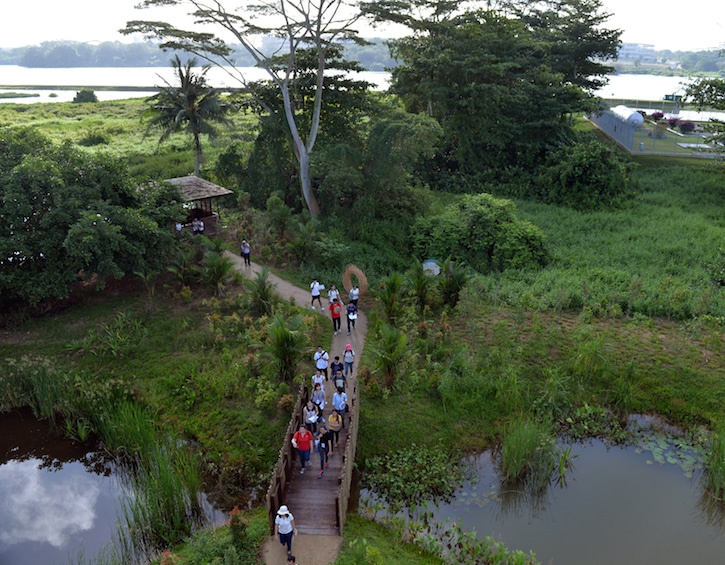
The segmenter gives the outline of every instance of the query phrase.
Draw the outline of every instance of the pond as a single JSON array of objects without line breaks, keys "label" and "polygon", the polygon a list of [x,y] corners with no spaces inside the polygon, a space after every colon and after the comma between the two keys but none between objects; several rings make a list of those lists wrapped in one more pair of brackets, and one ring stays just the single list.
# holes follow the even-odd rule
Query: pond
[{"label": "pond", "polygon": [[[117,523],[122,515],[122,500],[130,494],[121,478],[122,471],[107,454],[92,443],[73,442],[52,432],[47,422],[36,420],[30,411],[24,409],[0,414],[0,565],[50,565],[93,561],[99,554],[108,554],[107,548],[117,537]],[[214,510],[205,502],[205,512],[212,524],[221,524],[226,517],[223,513]]]},{"label": "pond", "polygon": [[52,433],[47,423],[35,419],[29,409],[0,414],[0,537],[0,563],[7,565],[64,563],[81,553],[88,558],[97,554],[111,539],[115,531],[116,518],[120,508],[121,487],[113,474],[113,462],[90,445],[73,442]]},{"label": "pond", "polygon": [[702,484],[702,457],[676,431],[644,418],[632,420],[641,430],[638,445],[610,446],[600,439],[572,444],[573,470],[566,476],[566,485],[553,485],[537,496],[518,489],[502,489],[491,451],[467,461],[472,477],[449,504],[441,504],[433,511],[438,520],[451,519],[468,531],[475,530],[479,539],[488,536],[505,543],[508,548],[534,552],[541,563],[554,565],[643,564],[722,563],[725,550],[722,506],[713,502],[705,493]]}]

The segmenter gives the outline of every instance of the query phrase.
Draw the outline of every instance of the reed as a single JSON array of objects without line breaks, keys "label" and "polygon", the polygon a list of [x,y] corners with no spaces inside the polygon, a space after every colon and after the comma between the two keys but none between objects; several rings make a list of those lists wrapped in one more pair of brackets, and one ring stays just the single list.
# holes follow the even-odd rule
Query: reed
[{"label": "reed", "polygon": [[77,412],[77,396],[71,377],[67,374],[54,367],[50,360],[42,358],[23,357],[15,360],[6,360],[0,373],[0,412],[23,406],[29,406],[36,418],[46,419],[55,427],[57,415],[69,415]]},{"label": "reed", "polygon": [[170,440],[154,448],[139,465],[128,469],[125,475],[130,494],[123,500],[122,509],[123,535],[130,541],[129,545],[137,555],[149,555],[161,549],[171,547],[190,535],[203,523],[205,518],[199,494],[201,487],[201,476],[197,459],[186,447],[176,448],[174,441]]},{"label": "reed", "polygon": [[706,471],[706,483],[708,491],[718,500],[725,501],[725,421],[721,420],[717,425],[711,435],[709,449],[707,450],[705,463]]},{"label": "reed", "polygon": [[172,546],[191,534],[205,519],[200,498],[202,483],[200,466],[197,458],[185,444],[170,436],[163,436],[155,424],[149,410],[135,402],[121,401],[104,407],[96,418],[96,424],[100,437],[107,448],[116,453],[123,455],[120,471],[128,493],[122,502],[122,523],[119,532],[119,544],[124,554],[133,554],[134,558],[153,554],[158,550]]},{"label": "reed", "polygon": [[526,478],[527,475],[550,478],[555,463],[555,445],[548,424],[527,418],[522,417],[508,425],[501,449],[501,463],[502,475],[505,480],[514,480]]},{"label": "reed", "polygon": [[94,425],[106,448],[113,452],[127,455],[142,460],[146,458],[148,454],[153,454],[158,440],[158,431],[148,410],[137,403],[129,401],[123,401],[114,403],[110,403],[94,415]]}]

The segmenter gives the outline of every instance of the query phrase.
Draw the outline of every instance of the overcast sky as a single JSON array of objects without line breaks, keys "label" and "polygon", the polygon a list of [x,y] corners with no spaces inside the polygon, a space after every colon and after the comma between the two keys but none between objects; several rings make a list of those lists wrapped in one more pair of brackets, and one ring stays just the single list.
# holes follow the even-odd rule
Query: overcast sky
[{"label": "overcast sky", "polygon": [[[13,47],[38,44],[50,40],[100,41],[115,40],[130,41],[116,32],[130,19],[172,20],[168,7],[154,11],[133,9],[139,0],[4,0],[0,28],[0,47]],[[725,0],[689,0],[685,2],[654,0],[603,0],[604,7],[612,16],[607,27],[624,30],[622,41],[651,44],[658,49],[688,50],[725,48]],[[363,36],[382,35],[376,32],[365,30]],[[228,0],[227,5],[241,4],[243,0]]]}]

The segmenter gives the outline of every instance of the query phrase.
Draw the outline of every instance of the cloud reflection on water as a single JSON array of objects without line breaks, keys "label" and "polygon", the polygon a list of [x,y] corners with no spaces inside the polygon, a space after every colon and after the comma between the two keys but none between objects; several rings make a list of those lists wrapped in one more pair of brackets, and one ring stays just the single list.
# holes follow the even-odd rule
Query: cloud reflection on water
[{"label": "cloud reflection on water", "polygon": [[92,529],[96,516],[95,507],[101,490],[98,484],[81,463],[69,463],[64,466],[64,473],[59,474],[40,469],[41,460],[36,459],[21,461],[11,461],[0,466],[0,548],[30,541],[48,543],[56,547],[63,547],[74,534]]}]

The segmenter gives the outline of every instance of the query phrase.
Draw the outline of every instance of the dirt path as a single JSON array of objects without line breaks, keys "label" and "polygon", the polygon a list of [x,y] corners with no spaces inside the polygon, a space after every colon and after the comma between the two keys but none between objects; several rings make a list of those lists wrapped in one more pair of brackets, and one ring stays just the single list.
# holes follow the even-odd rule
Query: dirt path
[{"label": "dirt path", "polygon": [[[293,541],[293,553],[300,564],[307,565],[327,565],[336,560],[341,548],[342,540],[341,536],[332,536],[301,534]],[[367,317],[360,311],[355,328],[348,337],[346,322],[343,314],[342,332],[333,338],[329,347],[330,361],[337,355],[342,359],[346,344],[351,344],[355,352],[354,379],[357,375],[357,367],[362,355],[368,328]],[[309,307],[311,298],[309,289],[302,289],[270,272],[269,279],[275,285],[277,292],[285,299],[289,300],[293,298],[297,305]],[[266,565],[286,565],[286,550],[276,538],[270,537],[265,544],[262,556]],[[240,256],[227,251],[227,256],[231,258],[238,270],[248,278],[253,278],[263,267],[253,262],[250,267],[244,266]],[[317,312],[326,317],[332,323],[328,312],[321,312],[318,308]],[[310,375],[314,374],[314,364],[310,358]],[[328,387],[328,402],[332,395],[332,387]],[[323,297],[323,305],[328,303]]]}]

